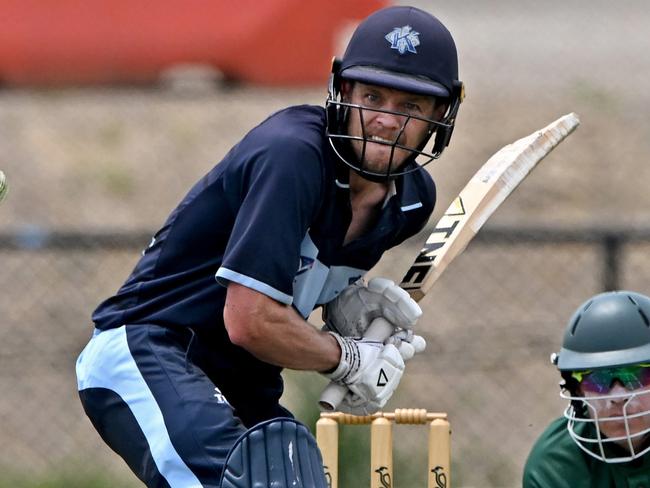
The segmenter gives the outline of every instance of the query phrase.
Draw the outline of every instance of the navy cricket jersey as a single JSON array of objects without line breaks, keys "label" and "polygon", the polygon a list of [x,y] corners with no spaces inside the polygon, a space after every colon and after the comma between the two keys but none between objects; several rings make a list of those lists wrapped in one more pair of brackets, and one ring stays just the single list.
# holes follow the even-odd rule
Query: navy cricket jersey
[{"label": "navy cricket jersey", "polygon": [[126,324],[155,324],[172,328],[190,328],[196,336],[192,349],[192,356],[232,403],[238,398],[244,401],[277,400],[282,393],[281,368],[262,362],[229,341],[223,322],[223,310],[228,282],[233,281],[254,289],[282,303],[293,306],[305,318],[319,305],[327,302],[374,266],[384,251],[400,243],[423,228],[432,212],[435,200],[435,188],[429,173],[417,170],[395,180],[395,195],[388,199],[374,228],[361,237],[342,246],[351,218],[347,166],[336,157],[325,134],[326,116],[322,107],[304,105],[288,108],[274,114],[252,130],[212,169],[190,190],[154,237],[130,276],[116,294],[99,305],[91,317],[98,329],[116,328]]}]

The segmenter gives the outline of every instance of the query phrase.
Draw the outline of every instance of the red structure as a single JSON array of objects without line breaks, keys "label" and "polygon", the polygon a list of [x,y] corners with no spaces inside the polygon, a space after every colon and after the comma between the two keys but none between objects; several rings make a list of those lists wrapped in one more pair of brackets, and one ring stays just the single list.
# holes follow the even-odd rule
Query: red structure
[{"label": "red structure", "polygon": [[332,55],[336,54],[337,42],[345,28],[387,4],[386,0],[44,0],[0,0],[0,83],[8,85],[44,85],[147,82],[156,80],[162,72],[179,64],[194,63],[215,67],[228,78],[259,84],[274,85],[311,84],[326,80]]}]

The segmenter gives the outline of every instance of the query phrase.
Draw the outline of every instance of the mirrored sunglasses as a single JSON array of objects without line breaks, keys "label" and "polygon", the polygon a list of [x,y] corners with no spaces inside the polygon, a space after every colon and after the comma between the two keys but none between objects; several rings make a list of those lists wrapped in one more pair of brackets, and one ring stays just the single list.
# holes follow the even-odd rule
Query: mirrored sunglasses
[{"label": "mirrored sunglasses", "polygon": [[578,381],[584,391],[604,394],[608,394],[617,379],[627,390],[632,390],[650,386],[650,363],[643,363],[631,366],[581,371],[576,371],[572,373],[572,378]]}]

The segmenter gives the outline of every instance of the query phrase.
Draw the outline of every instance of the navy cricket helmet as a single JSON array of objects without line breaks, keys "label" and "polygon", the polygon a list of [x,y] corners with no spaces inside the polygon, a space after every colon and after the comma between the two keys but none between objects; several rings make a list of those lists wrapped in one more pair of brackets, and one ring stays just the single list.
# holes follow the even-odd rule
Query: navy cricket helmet
[{"label": "navy cricket helmet", "polygon": [[[328,136],[334,149],[345,162],[363,176],[382,179],[391,178],[415,170],[439,157],[450,140],[459,106],[464,96],[464,85],[458,78],[458,59],[455,43],[449,31],[436,17],[416,7],[395,6],[380,10],[372,14],[359,24],[352,36],[342,59],[334,59],[327,103],[328,125]],[[353,140],[367,141],[364,136],[357,137],[347,134],[347,121],[351,110],[372,109],[342,101],[341,84],[344,79],[433,97],[448,107],[441,120],[423,119],[429,126],[427,135],[417,148],[401,147],[396,140],[384,144],[410,151],[411,155],[405,164],[397,167],[391,163],[386,173],[376,174],[364,168],[364,161],[359,161],[346,146]],[[385,111],[406,117],[402,130],[411,119],[419,118],[404,113]],[[425,153],[424,149],[434,132],[436,136],[432,149]],[[421,154],[425,159],[418,165],[414,159]]]}]

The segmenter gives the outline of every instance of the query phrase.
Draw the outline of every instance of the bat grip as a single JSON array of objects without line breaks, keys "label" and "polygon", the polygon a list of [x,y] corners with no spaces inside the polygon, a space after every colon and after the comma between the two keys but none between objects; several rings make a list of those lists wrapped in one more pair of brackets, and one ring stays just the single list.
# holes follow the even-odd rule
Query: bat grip
[{"label": "bat grip", "polygon": [[[348,392],[348,388],[337,383],[330,382],[321,394],[319,401],[319,405],[322,411],[330,412],[336,410]],[[364,339],[383,342],[391,336],[394,330],[394,326],[382,317],[377,317],[370,325],[364,335]]]}]

